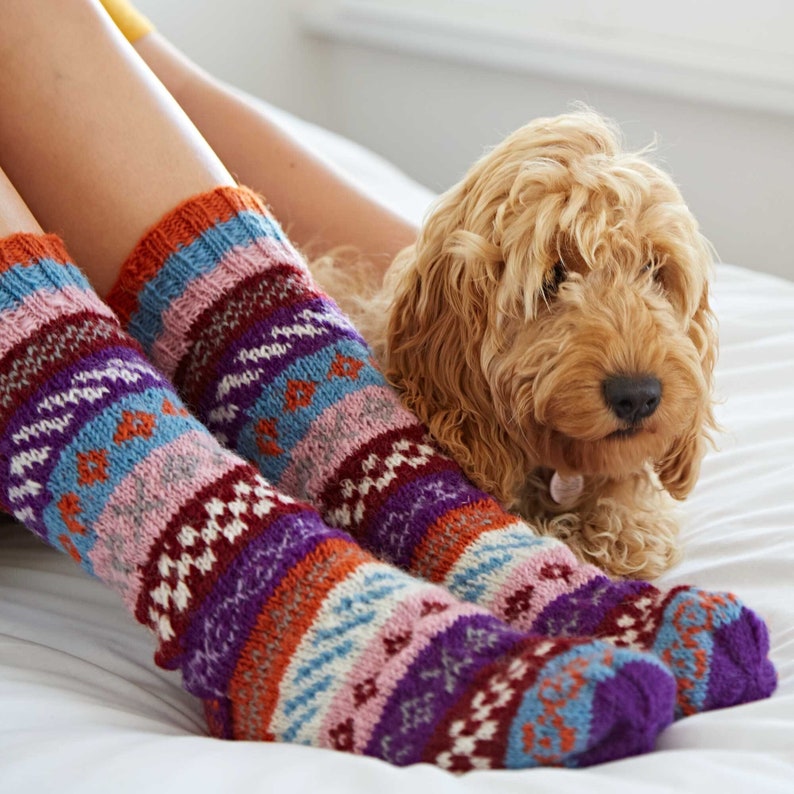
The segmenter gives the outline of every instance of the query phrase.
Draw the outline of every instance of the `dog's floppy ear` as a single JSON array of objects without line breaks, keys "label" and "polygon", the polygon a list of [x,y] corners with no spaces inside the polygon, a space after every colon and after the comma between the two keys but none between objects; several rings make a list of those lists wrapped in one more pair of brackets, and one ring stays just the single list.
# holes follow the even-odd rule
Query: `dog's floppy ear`
[{"label": "dog's floppy ear", "polygon": [[664,487],[675,499],[683,499],[690,493],[698,478],[701,462],[706,450],[707,443],[711,441],[711,431],[717,428],[713,413],[712,402],[713,376],[717,355],[716,319],[709,305],[708,283],[704,282],[698,306],[690,323],[688,334],[699,356],[707,398],[703,406],[693,406],[693,420],[686,432],[677,438],[665,457],[657,466],[657,472]]},{"label": "dog's floppy ear", "polygon": [[460,228],[459,205],[461,197],[454,190],[440,201],[424,226],[418,243],[400,254],[389,273],[393,297],[388,326],[384,374],[400,392],[404,404],[421,418],[444,449],[456,460],[475,483],[506,503],[515,486],[516,472],[523,470],[511,456],[515,445],[505,443],[505,431],[495,417],[490,389],[483,368],[487,355],[482,348],[493,319],[490,301],[502,267],[498,248],[479,235]]}]

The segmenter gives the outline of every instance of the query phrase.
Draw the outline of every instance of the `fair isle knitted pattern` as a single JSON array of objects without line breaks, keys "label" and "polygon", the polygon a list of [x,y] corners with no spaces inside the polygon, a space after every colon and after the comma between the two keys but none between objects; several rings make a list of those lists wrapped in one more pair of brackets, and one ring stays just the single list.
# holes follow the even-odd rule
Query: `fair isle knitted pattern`
[{"label": "fair isle knitted pattern", "polygon": [[204,700],[212,732],[219,737],[289,741],[371,755],[402,765],[426,760],[450,769],[592,764],[648,750],[671,718],[675,686],[669,674],[655,658],[595,641],[525,636],[472,605],[458,602],[447,592],[373,559],[344,534],[323,524],[315,511],[275,491],[252,466],[220,447],[183,404],[91,290],[56,238],[16,235],[0,242],[0,503],[28,527],[116,589],[133,614],[157,634],[157,663],[181,671],[186,689]]},{"label": "fair isle knitted pattern", "polygon": [[768,639],[764,624],[732,596],[682,588],[666,595],[648,585],[610,582],[597,568],[579,563],[563,543],[535,536],[528,527],[466,481],[457,466],[438,451],[416,418],[403,408],[376,368],[367,345],[334,304],[315,287],[303,262],[255,195],[244,189],[223,188],[190,200],[170,213],[145,236],[127,262],[109,300],[158,365],[176,382],[183,396],[219,439],[256,463],[265,476],[287,492],[316,506],[327,523],[349,530],[373,553],[424,579],[443,584],[458,597],[482,605],[501,618],[527,630],[608,637],[613,643],[653,651],[672,668],[678,683],[677,714],[682,715],[766,696],[774,687],[775,675],[767,659]]}]

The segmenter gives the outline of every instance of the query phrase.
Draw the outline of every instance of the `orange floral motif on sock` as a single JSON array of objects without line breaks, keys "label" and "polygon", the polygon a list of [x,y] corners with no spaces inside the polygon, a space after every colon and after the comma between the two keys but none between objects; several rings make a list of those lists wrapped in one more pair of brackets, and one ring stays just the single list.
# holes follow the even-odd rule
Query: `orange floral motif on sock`
[{"label": "orange floral motif on sock", "polygon": [[57,504],[61,517],[68,530],[72,533],[81,534],[85,534],[86,527],[74,518],[82,512],[77,494],[70,492],[63,495]]},{"label": "orange floral motif on sock", "polygon": [[177,409],[169,399],[165,398],[162,405],[162,411],[165,415],[185,417],[188,416],[188,411],[183,407]]},{"label": "orange floral motif on sock", "polygon": [[347,356],[338,353],[331,365],[327,374],[327,379],[331,380],[335,377],[344,378],[348,378],[352,380],[358,379],[359,373],[364,364],[364,362],[355,358]]},{"label": "orange floral motif on sock", "polygon": [[61,534],[58,539],[64,550],[73,560],[79,564],[82,562],[82,557],[69,536],[65,534]]},{"label": "orange floral motif on sock", "polygon": [[107,479],[107,454],[105,449],[96,449],[86,453],[78,452],[77,457],[78,484],[82,486],[88,485],[92,485],[98,482],[103,484]]},{"label": "orange floral motif on sock", "polygon": [[[535,720],[524,725],[522,730],[523,750],[527,753],[543,759],[543,764],[556,764],[574,749],[577,737],[576,727],[568,724],[562,709],[567,703],[576,702],[586,683],[585,671],[588,665],[586,659],[574,658],[561,670],[555,678],[547,682],[538,692],[538,700],[542,710]],[[603,662],[610,667],[612,657],[609,653]]]},{"label": "orange floral motif on sock", "polygon": [[[715,613],[727,606],[729,602],[735,602],[735,597],[730,594],[714,593],[703,593],[698,605],[703,611],[704,615],[697,610],[690,614],[694,607],[685,601],[677,606],[670,623],[676,627],[678,639],[662,652],[661,659],[676,676],[678,683],[678,702],[682,713],[686,716],[696,713],[698,709],[694,701],[696,694],[695,682],[703,680],[708,670],[709,660],[708,652],[700,644],[698,635],[714,632],[716,628],[714,620]],[[688,666],[693,665],[694,669]]]},{"label": "orange floral motif on sock", "polygon": [[257,447],[262,454],[275,456],[283,453],[285,451],[277,444],[278,433],[276,429],[276,420],[273,418],[262,418],[257,423],[255,427],[256,439]]},{"label": "orange floral motif on sock", "polygon": [[296,411],[299,408],[307,407],[311,404],[314,393],[316,389],[316,383],[312,381],[294,380],[288,380],[287,387],[285,394],[284,410],[291,413]]},{"label": "orange floral motif on sock", "polygon": [[150,413],[141,411],[128,411],[126,410],[122,412],[122,418],[118,425],[115,433],[113,439],[116,444],[120,444],[124,442],[129,441],[137,437],[150,438],[156,426],[156,420],[154,415]]}]

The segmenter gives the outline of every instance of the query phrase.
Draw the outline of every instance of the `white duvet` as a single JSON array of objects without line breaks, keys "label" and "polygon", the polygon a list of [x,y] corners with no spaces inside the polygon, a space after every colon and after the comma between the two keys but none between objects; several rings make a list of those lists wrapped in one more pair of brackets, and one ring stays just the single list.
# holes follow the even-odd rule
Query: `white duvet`
[{"label": "white duvet", "polygon": [[[153,666],[153,638],[129,617],[114,594],[79,570],[69,558],[44,546],[18,526],[0,526],[0,794],[63,792],[203,794],[207,792],[300,792],[478,794],[709,792],[794,792],[794,284],[738,267],[719,265],[713,297],[721,325],[721,356],[718,368],[719,420],[726,430],[704,464],[701,481],[682,509],[686,554],[684,562],[660,581],[663,586],[684,582],[736,592],[766,619],[771,630],[772,656],[779,673],[779,690],[767,701],[691,717],[674,724],[660,738],[656,753],[582,770],[545,769],[514,772],[474,772],[459,778],[426,765],[398,769],[376,760],[298,746],[225,742],[207,738],[199,705],[180,689],[178,678]],[[409,217],[420,218],[431,195],[371,154],[320,130],[286,119],[332,158]]]}]

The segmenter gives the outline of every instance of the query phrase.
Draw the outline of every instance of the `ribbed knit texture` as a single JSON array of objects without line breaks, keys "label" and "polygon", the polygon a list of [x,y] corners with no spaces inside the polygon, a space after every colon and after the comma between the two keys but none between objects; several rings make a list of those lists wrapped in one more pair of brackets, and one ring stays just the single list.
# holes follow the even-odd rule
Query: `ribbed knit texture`
[{"label": "ribbed knit texture", "polygon": [[257,464],[266,477],[290,494],[313,504],[328,523],[351,532],[367,549],[417,576],[446,586],[456,597],[479,604],[519,628],[560,636],[577,635],[604,637],[616,645],[651,650],[671,668],[678,683],[678,716],[765,697],[775,688],[775,673],[768,659],[768,634],[761,620],[729,594],[713,594],[684,586],[666,594],[645,583],[614,583],[593,566],[581,564],[563,543],[539,536],[466,480],[455,463],[439,452],[418,419],[402,408],[378,370],[364,341],[334,304],[315,287],[303,261],[254,194],[244,189],[224,188],[191,199],[167,215],[140,242],[125,265],[109,300],[154,360],[174,380],[185,399],[220,440]]},{"label": "ribbed knit texture", "polygon": [[342,532],[325,526],[314,510],[274,490],[251,465],[217,445],[93,293],[56,238],[18,235],[0,241],[0,503],[41,538],[62,550],[117,591],[131,612],[157,635],[157,663],[182,672],[185,688],[204,700],[212,733],[219,737],[289,741],[377,756],[399,765],[427,761],[452,769],[592,764],[648,750],[671,718],[675,684],[657,659],[599,642],[526,636],[474,606],[457,602],[449,593],[375,560]]}]

